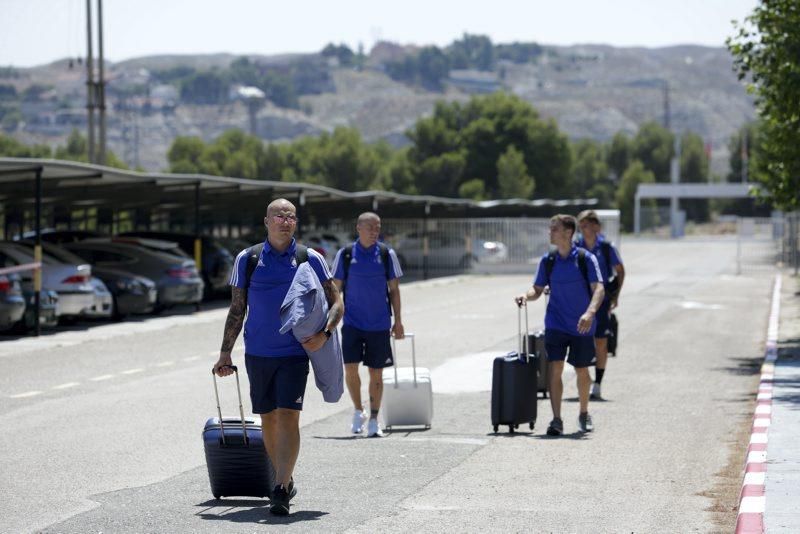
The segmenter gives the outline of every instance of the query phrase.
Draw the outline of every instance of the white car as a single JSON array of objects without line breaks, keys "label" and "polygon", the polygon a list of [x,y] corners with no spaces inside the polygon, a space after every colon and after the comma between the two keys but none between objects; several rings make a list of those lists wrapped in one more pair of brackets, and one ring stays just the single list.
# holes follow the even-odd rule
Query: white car
[{"label": "white car", "polygon": [[[95,299],[95,291],[90,281],[91,277],[91,267],[87,264],[75,265],[62,263],[51,256],[43,253],[42,264],[42,289],[54,291],[58,294],[57,316],[62,317],[77,317],[93,307]],[[0,246],[0,253],[4,254],[10,262],[18,265],[30,263],[34,261],[32,249],[23,245],[15,243],[3,242]],[[32,271],[28,271],[21,274],[23,281],[32,279],[33,275]]]}]

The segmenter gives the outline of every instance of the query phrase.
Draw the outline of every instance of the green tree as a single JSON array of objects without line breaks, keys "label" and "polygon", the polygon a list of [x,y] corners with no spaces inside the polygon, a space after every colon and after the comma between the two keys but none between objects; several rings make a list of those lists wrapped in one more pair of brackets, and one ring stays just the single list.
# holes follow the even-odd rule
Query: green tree
[{"label": "green tree", "polygon": [[199,137],[189,136],[178,136],[174,140],[167,154],[170,172],[188,174],[200,172],[200,159],[206,147],[204,142]]},{"label": "green tree", "polygon": [[501,197],[506,198],[517,198],[526,199],[531,197],[534,189],[534,179],[528,175],[528,171],[522,153],[512,145],[506,151],[497,161],[497,170],[499,190]]},{"label": "green tree", "polygon": [[650,170],[654,175],[656,182],[670,182],[670,161],[674,154],[674,138],[671,132],[653,121],[642,125],[633,140],[632,158],[641,161],[646,169]]},{"label": "green tree", "polygon": [[[54,155],[55,159],[69,160],[74,161],[85,162],[89,162],[88,151],[88,141],[77,129],[73,129],[71,133],[68,137],[66,145],[57,147]],[[105,165],[111,167],[125,169],[129,167],[122,161],[110,150],[106,150],[106,160]]]},{"label": "green tree", "polygon": [[448,47],[447,51],[453,69],[474,69],[486,71],[492,70],[494,66],[494,48],[490,38],[483,35],[472,35],[465,33],[461,39],[455,41]]},{"label": "green tree", "polygon": [[607,158],[607,164],[610,170],[614,175],[616,180],[619,180],[629,165],[632,157],[632,143],[628,136],[623,132],[619,132],[613,137],[608,149]]},{"label": "green tree", "polygon": [[448,56],[437,47],[433,46],[421,48],[417,61],[418,63],[419,83],[425,88],[431,90],[439,91],[443,89],[442,80],[448,76],[450,68],[450,64]]},{"label": "green tree", "polygon": [[35,158],[48,158],[52,157],[52,151],[49,146],[41,144],[29,146],[22,143],[13,137],[0,133],[0,157]]},{"label": "green tree", "polygon": [[763,183],[768,191],[768,195],[780,208],[791,209],[800,207],[800,113],[800,21],[800,6],[796,0],[768,0],[760,3],[746,20],[746,24],[737,25],[738,33],[726,42],[733,56],[740,79],[749,78],[748,91],[756,96],[756,107],[762,122],[761,148],[763,155],[753,176]]},{"label": "green tree", "polygon": [[[619,186],[616,192],[616,204],[621,213],[621,221],[624,228],[628,231],[632,231],[634,224],[634,210],[635,196],[638,185],[642,183],[655,183],[655,178],[653,172],[645,168],[644,164],[640,161],[634,160],[630,165],[621,178]],[[642,201],[642,207],[655,207],[655,201]]]},{"label": "green tree", "polygon": [[[709,164],[703,139],[696,134],[686,133],[681,136],[681,182],[692,183],[708,182],[708,172]],[[710,219],[709,201],[705,199],[685,199],[680,202],[682,207],[686,212],[687,219],[699,222],[706,222]]]},{"label": "green tree", "polygon": [[480,179],[475,179],[467,180],[460,185],[459,190],[459,197],[479,201],[486,199],[484,182]]}]

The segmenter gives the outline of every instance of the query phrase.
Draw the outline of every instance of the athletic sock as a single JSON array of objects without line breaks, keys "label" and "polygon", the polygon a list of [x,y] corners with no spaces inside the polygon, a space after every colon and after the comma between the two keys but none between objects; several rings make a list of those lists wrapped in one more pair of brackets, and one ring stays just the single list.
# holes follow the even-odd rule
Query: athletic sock
[{"label": "athletic sock", "polygon": [[606,369],[596,368],[596,376],[595,381],[597,384],[601,384],[605,370]]},{"label": "athletic sock", "polygon": [[373,409],[371,409],[370,412],[370,418],[373,419],[377,419],[379,410]]}]

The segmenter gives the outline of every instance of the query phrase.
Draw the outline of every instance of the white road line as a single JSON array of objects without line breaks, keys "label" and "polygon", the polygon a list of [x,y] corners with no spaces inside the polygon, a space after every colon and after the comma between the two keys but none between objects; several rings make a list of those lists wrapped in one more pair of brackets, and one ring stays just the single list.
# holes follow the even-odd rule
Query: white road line
[{"label": "white road line", "polygon": [[132,368],[134,369],[129,369],[121,372],[121,374],[128,375],[130,375],[143,372],[145,370],[142,368]]},{"label": "white road line", "polygon": [[157,364],[155,364],[155,367],[166,367],[174,365],[175,362],[173,361],[164,361],[166,362],[161,362]]},{"label": "white road line", "polygon": [[30,392],[20,393],[22,394],[11,395],[10,398],[18,399],[23,398],[27,398],[35,396],[42,394],[42,392],[40,391],[28,391]]},{"label": "white road line", "polygon": [[106,374],[108,375],[102,375],[95,377],[89,379],[96,382],[107,380],[112,378],[116,375],[110,374]]},{"label": "white road line", "polygon": [[52,389],[57,390],[67,389],[69,388],[76,387],[80,385],[80,383],[76,382],[69,382],[67,383],[61,384],[53,387]]},{"label": "white road line", "polygon": [[[194,356],[190,357],[184,358],[181,360],[184,362],[189,362],[197,360],[201,358],[198,356]],[[215,353],[211,353],[211,355],[218,355],[218,352],[213,352]]]}]

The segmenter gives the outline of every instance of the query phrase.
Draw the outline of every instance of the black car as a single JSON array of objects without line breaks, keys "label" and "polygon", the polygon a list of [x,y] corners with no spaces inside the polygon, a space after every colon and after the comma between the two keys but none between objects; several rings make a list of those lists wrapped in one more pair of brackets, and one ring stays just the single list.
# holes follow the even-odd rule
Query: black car
[{"label": "black car", "polygon": [[[206,296],[228,291],[228,286],[234,259],[230,251],[215,238],[205,236],[201,237],[202,255],[201,261],[202,265],[201,272],[206,290]],[[192,258],[194,258],[195,235],[184,233],[161,231],[134,231],[118,234],[122,236],[132,236],[176,242],[181,249]]]}]

